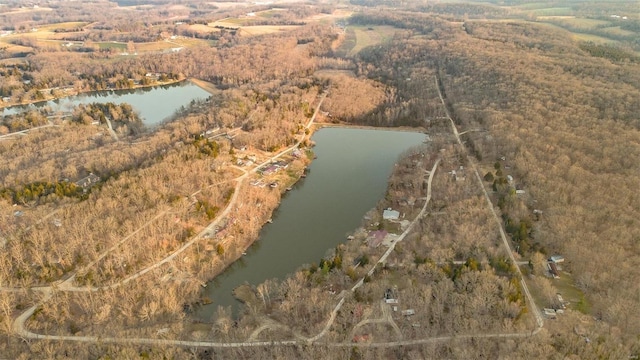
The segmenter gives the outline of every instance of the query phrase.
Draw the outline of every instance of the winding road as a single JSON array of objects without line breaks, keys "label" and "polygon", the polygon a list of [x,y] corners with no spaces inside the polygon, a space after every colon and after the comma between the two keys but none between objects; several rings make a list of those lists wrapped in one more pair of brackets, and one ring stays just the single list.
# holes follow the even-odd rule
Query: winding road
[{"label": "winding road", "polygon": [[[326,342],[320,341],[327,333],[334,323],[338,313],[349,295],[364,284],[364,276],[348,291],[343,291],[338,302],[329,315],[324,327],[316,336],[306,338],[294,333],[296,339],[280,341],[254,341],[261,332],[269,328],[286,326],[270,321],[255,329],[246,342],[237,342],[194,341],[170,339],[107,337],[89,336],[63,336],[40,334],[29,331],[25,326],[27,319],[50,298],[54,291],[74,291],[74,287],[60,284],[48,287],[32,288],[42,292],[44,296],[42,301],[23,312],[13,323],[13,333],[25,339],[42,339],[52,341],[68,341],[82,343],[108,343],[189,347],[202,348],[233,348],[307,345],[329,347],[353,347],[352,342]],[[524,338],[537,334],[542,328],[544,323],[520,271],[517,267],[522,287],[536,320],[537,326],[532,331],[507,333],[486,333],[433,337],[422,339],[369,343],[359,343],[358,347],[392,347],[424,344],[461,339],[506,338]],[[215,221],[175,252],[149,267],[118,283],[117,287],[135,279],[171,260],[199,239],[229,213],[237,201],[240,186],[249,174],[299,146],[306,137],[303,133],[301,138],[295,145],[283,150],[278,154],[235,179],[237,182],[234,194],[226,208]],[[420,212],[400,236],[392,242],[386,252],[372,266],[366,275],[371,276],[377,267],[385,262],[388,257],[394,250],[397,243],[402,241],[413,229],[415,225],[426,213],[431,197],[432,181],[441,159],[438,159],[429,173],[426,201]],[[474,163],[471,158],[467,156],[493,215],[505,247],[512,262],[517,263],[510,248],[509,243],[501,223]],[[436,76],[436,87],[455,136],[458,143],[466,153],[455,124],[447,111],[444,99],[440,91]],[[310,128],[326,96],[325,92],[306,128]],[[397,324],[389,322],[390,315],[383,314],[383,318],[374,321],[389,323],[398,333]],[[85,289],[81,291],[95,291],[100,289]],[[15,291],[19,289],[0,289],[7,291]]]}]

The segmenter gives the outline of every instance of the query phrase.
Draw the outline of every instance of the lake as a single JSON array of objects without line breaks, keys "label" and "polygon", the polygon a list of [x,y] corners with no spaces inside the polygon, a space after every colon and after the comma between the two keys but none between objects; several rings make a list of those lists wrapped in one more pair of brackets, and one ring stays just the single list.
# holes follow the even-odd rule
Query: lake
[{"label": "lake", "polygon": [[145,125],[152,126],[160,123],[182,106],[187,106],[192,100],[208,98],[211,94],[187,80],[174,84],[128,90],[98,91],[27,105],[18,105],[6,108],[0,110],[0,115],[13,115],[30,109],[48,106],[55,111],[69,111],[79,104],[86,104],[95,102],[104,103],[110,102],[118,104],[128,103],[139,113]]},{"label": "lake", "polygon": [[388,179],[398,158],[405,150],[423,143],[426,138],[425,134],[410,132],[352,129],[344,128],[325,128],[316,132],[311,139],[317,143],[313,151],[317,156],[310,166],[308,176],[297,183],[292,190],[284,195],[280,205],[273,215],[273,223],[264,225],[257,241],[252,245],[244,256],[207,284],[203,295],[211,299],[212,303],[196,309],[196,318],[206,320],[211,319],[218,306],[231,306],[234,314],[238,312],[239,302],[232,296],[232,290],[246,282],[255,286],[267,279],[275,278],[283,279],[304,264],[318,263],[328,250],[345,241],[347,236],[361,225],[362,217],[382,199],[386,191]]}]

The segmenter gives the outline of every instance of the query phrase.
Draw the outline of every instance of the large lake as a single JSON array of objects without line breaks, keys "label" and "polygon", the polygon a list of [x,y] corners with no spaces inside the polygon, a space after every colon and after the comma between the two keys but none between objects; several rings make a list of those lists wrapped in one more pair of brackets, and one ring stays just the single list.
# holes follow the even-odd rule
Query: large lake
[{"label": "large lake", "polygon": [[210,320],[218,306],[231,306],[236,314],[239,304],[232,294],[233,289],[246,282],[255,286],[267,279],[276,278],[282,279],[304,264],[317,263],[328,250],[345,241],[348,234],[360,226],[363,215],[375,206],[385,193],[388,179],[398,158],[404,151],[425,141],[425,134],[406,132],[336,128],[325,128],[316,132],[312,138],[316,143],[314,150],[317,157],[309,167],[309,175],[296,184],[293,189],[284,196],[280,205],[273,215],[273,223],[263,226],[259,238],[243,257],[210,282],[203,293],[213,302],[196,310],[196,318]]},{"label": "large lake", "polygon": [[47,106],[51,107],[54,111],[70,111],[77,105],[97,102],[102,103],[112,102],[117,104],[128,103],[139,113],[145,125],[152,126],[160,123],[182,106],[186,106],[194,99],[205,99],[211,95],[196,85],[188,81],[184,81],[175,84],[127,90],[103,91],[97,91],[28,105],[19,105],[0,109],[0,115],[10,115],[22,112],[32,108],[41,108]]}]

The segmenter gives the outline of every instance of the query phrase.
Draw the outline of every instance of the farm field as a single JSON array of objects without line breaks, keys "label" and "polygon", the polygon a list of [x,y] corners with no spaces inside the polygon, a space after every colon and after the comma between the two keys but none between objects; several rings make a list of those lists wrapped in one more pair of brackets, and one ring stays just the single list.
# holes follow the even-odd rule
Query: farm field
[{"label": "farm field", "polygon": [[367,47],[382,44],[390,40],[398,30],[397,28],[390,26],[349,26],[346,31],[346,37],[345,39],[337,51],[340,53],[344,53],[348,56],[353,56],[359,53],[363,49]]},{"label": "farm field", "polygon": [[244,26],[239,30],[241,35],[248,36],[256,36],[275,33],[279,32],[290,31],[301,27],[297,25],[264,25],[262,26]]}]

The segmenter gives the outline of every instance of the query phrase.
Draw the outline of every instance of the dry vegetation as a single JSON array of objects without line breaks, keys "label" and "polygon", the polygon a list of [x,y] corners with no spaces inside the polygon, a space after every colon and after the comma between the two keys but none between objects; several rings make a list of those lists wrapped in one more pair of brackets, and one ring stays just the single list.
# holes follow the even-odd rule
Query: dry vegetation
[{"label": "dry vegetation", "polygon": [[[62,3],[50,9],[3,11],[0,17],[18,33],[3,38],[2,58],[28,52],[27,62],[1,62],[3,105],[69,95],[52,88],[71,88],[74,92],[121,87],[152,72],[173,78],[196,77],[216,89],[209,100],[194,104],[157,129],[122,132],[119,142],[108,136],[107,128],[61,118],[48,127],[0,140],[0,287],[0,353],[12,358],[50,357],[99,358],[470,358],[627,358],[640,354],[638,307],[639,232],[640,80],[632,26],[615,24],[597,4],[556,8],[543,4],[504,8],[487,5],[415,3],[412,11],[361,11],[350,19],[355,32],[346,34],[329,23],[305,23],[333,12],[331,7],[292,5],[277,11],[255,6],[256,16],[246,17],[247,9],[218,12],[209,2],[187,7],[161,3],[115,9],[114,3],[94,3],[94,17]],[[260,163],[300,139],[322,93],[331,89],[321,109],[325,121],[378,126],[425,126],[432,140],[427,146],[409,150],[394,169],[385,198],[366,217],[352,240],[332,250],[320,263],[302,268],[286,279],[272,280],[242,291],[247,304],[240,319],[220,308],[213,324],[193,323],[188,310],[203,300],[198,287],[243,254],[280,200],[280,191],[248,185],[257,175],[237,160]],[[78,343],[42,340],[24,342],[14,334],[13,321],[32,305],[40,304],[25,324],[33,332],[55,335],[222,341],[265,341],[303,339],[320,333],[342,295],[345,301],[327,332],[315,345],[214,349],[180,348],[149,345]],[[540,307],[558,307],[557,291],[574,302],[558,320],[547,320],[542,331],[530,337],[462,338],[406,346],[368,347],[369,343],[427,339],[440,336],[529,333],[535,326],[515,268],[508,257],[475,175],[470,170],[472,162],[478,165],[519,258],[532,264],[521,267]],[[370,277],[366,275],[388,246],[372,246],[366,233],[380,229],[397,235],[408,223],[382,220],[381,210],[393,206],[412,220],[424,205],[427,173],[438,160],[427,214]],[[267,178],[285,185],[295,182],[308,160],[288,156],[289,170]],[[41,125],[42,114],[25,114],[0,128],[1,133]],[[460,131],[474,130],[462,136],[468,151],[457,147],[434,78]],[[546,278],[546,257],[561,253],[566,259],[561,279]],[[583,36],[605,36],[621,46],[578,43],[557,25]],[[73,184],[93,172],[100,179],[86,191]],[[53,40],[83,42],[81,51],[44,43]],[[156,53],[171,38],[185,49],[178,52]],[[214,127],[233,136],[208,139],[201,135]],[[475,20],[524,14],[528,20]],[[115,55],[126,49],[150,53],[126,58]],[[120,41],[119,49],[97,50],[105,41]],[[143,12],[158,27],[132,21]],[[211,32],[206,29],[225,17],[228,24]],[[590,19],[556,17],[590,12]],[[361,277],[366,280],[355,292],[348,291]],[[252,28],[261,32],[248,37],[238,36]],[[538,16],[555,26],[530,22]],[[397,311],[384,298],[398,298]],[[245,206],[229,206],[237,195]],[[391,0],[382,2],[391,8],[403,5]],[[53,290],[27,288],[54,285]],[[373,1],[352,1],[366,7]],[[217,233],[206,227],[216,221]]]}]

